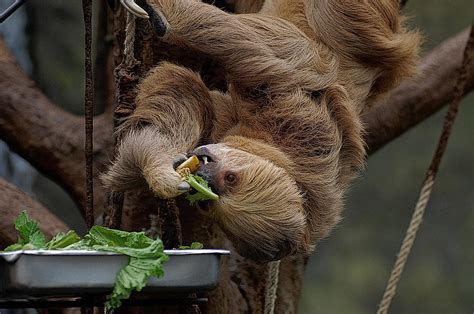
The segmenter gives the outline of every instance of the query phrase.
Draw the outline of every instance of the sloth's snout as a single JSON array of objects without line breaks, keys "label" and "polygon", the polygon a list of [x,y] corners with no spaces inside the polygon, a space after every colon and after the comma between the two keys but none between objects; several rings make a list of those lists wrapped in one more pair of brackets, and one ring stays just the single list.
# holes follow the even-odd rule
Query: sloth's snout
[{"label": "sloth's snout", "polygon": [[225,192],[225,184],[223,176],[224,170],[228,167],[226,157],[229,150],[225,145],[219,144],[209,144],[198,147],[193,151],[191,153],[192,155],[196,155],[202,162],[196,174],[202,177],[207,181],[214,192],[221,195]]}]

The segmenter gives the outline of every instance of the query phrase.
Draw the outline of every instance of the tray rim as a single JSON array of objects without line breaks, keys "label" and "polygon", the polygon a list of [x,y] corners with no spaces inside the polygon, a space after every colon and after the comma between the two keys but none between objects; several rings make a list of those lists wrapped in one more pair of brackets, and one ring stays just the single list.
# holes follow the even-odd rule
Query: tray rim
[{"label": "tray rim", "polygon": [[[126,256],[128,255],[113,252],[90,250],[19,250],[15,251],[5,252],[0,252],[0,257],[7,261],[11,261],[16,260],[21,256],[25,255],[42,256]],[[222,249],[186,249],[182,250],[176,249],[170,250],[164,250],[164,254],[171,256],[199,255],[213,254],[220,255],[230,255],[230,251]]]},{"label": "tray rim", "polygon": [[[128,256],[111,252],[81,250],[20,250],[0,253],[0,300],[24,299],[75,296],[103,293],[107,293],[115,283],[114,279],[120,269],[117,263],[125,262]],[[222,263],[222,256],[231,254],[229,250],[211,249],[194,249],[192,250],[164,250],[170,257],[170,261],[174,259],[178,266],[171,269],[165,270],[165,281],[157,281],[151,277],[145,286],[148,292],[154,292],[178,294],[213,290],[218,284],[221,271],[219,259]],[[40,284],[41,278],[32,273],[31,262],[44,264],[48,264],[50,268],[45,273],[51,272],[51,265],[59,263],[57,267],[63,268],[62,262],[72,262],[80,267],[84,258],[89,264],[104,261],[109,261],[114,274],[91,282],[81,279],[56,279],[56,283]],[[191,276],[184,270],[184,276],[176,276],[178,270],[180,275],[184,269],[193,269],[200,264],[206,261],[203,265],[214,265],[205,271],[201,267],[198,273]],[[21,272],[24,276],[15,276],[24,265],[28,265],[28,273]],[[29,281],[31,276],[36,277],[33,285]],[[70,280],[76,284],[70,289],[71,284]],[[64,287],[64,282],[68,283],[68,287]],[[18,263],[22,260],[28,264]],[[3,270],[6,277],[3,281]],[[166,262],[163,267],[168,267]],[[107,269],[106,273],[111,272]],[[204,278],[202,274],[206,274]]]}]

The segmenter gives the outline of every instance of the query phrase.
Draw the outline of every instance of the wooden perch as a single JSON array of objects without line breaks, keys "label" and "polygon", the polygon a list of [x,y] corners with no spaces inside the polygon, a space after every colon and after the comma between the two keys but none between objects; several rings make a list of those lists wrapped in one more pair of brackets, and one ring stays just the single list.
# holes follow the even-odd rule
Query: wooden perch
[{"label": "wooden perch", "polygon": [[27,210],[30,217],[38,221],[39,221],[41,230],[45,233],[48,240],[59,232],[64,232],[69,229],[66,224],[42,206],[13,185],[0,178],[0,249],[17,241],[17,231],[15,230],[13,222],[22,210]]},{"label": "wooden perch", "polygon": [[[412,80],[402,83],[400,87],[392,91],[383,103],[376,105],[363,119],[367,129],[366,139],[369,149],[369,154],[374,152],[420,122],[436,112],[445,105],[452,95],[460,67],[462,63],[463,53],[469,34],[469,28],[442,43],[425,56],[420,66],[419,76]],[[464,94],[470,93],[474,86],[474,64],[471,65]]]}]

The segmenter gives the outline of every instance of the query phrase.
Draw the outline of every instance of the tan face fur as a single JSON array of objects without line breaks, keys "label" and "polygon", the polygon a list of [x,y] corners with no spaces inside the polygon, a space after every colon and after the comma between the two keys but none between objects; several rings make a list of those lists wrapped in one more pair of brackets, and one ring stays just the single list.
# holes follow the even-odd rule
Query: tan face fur
[{"label": "tan face fur", "polygon": [[212,144],[197,148],[192,152],[200,157],[206,156],[209,162],[201,166],[197,173],[208,181],[212,187],[220,196],[219,200],[210,204],[211,215],[222,225],[224,230],[235,245],[238,252],[244,256],[263,261],[274,260],[305,249],[306,219],[301,192],[294,181],[286,171],[266,159],[238,149],[229,147],[224,144]]}]

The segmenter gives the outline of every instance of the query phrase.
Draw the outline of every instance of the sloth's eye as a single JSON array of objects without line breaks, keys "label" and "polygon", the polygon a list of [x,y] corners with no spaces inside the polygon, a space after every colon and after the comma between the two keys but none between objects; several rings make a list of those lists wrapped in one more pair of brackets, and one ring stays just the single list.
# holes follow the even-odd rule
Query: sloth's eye
[{"label": "sloth's eye", "polygon": [[234,184],[237,180],[237,176],[233,173],[227,173],[225,176],[225,182],[229,184]]}]

